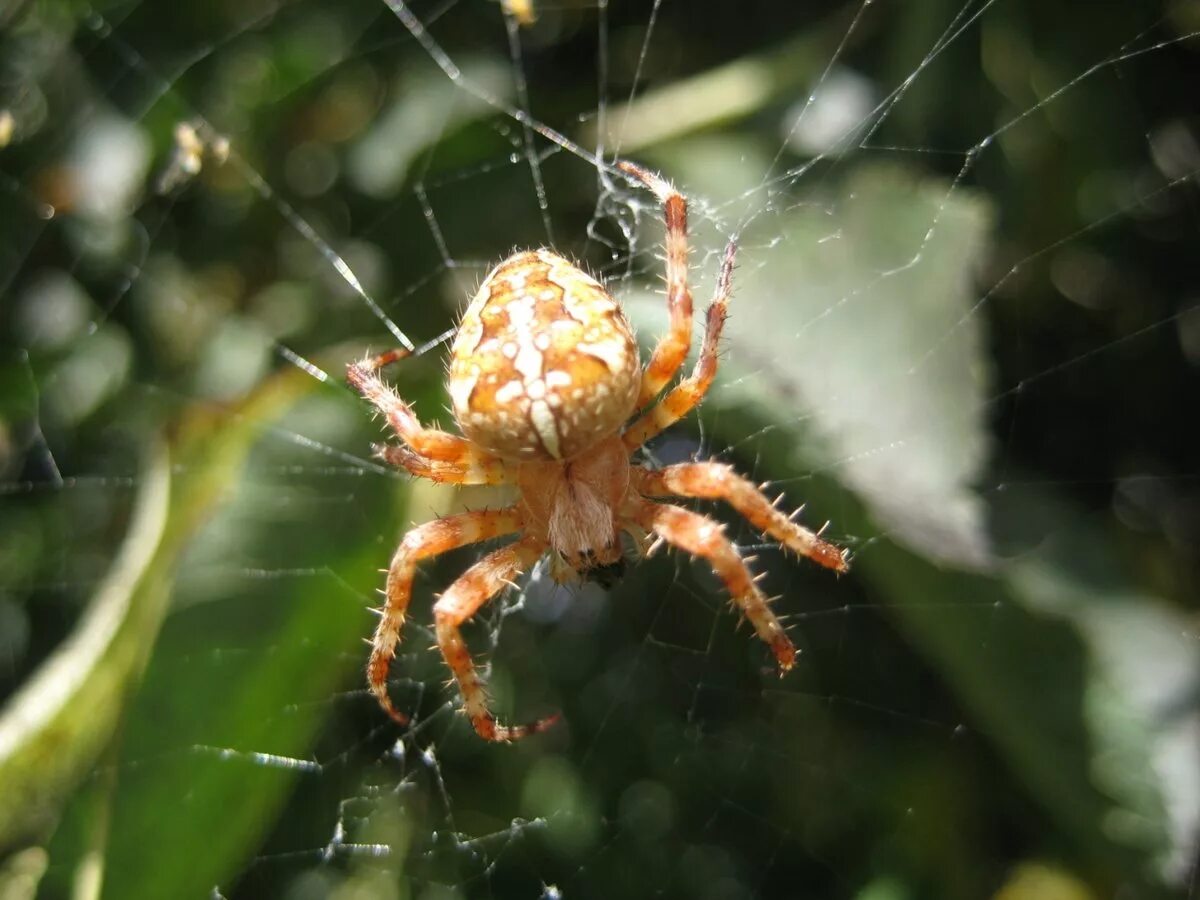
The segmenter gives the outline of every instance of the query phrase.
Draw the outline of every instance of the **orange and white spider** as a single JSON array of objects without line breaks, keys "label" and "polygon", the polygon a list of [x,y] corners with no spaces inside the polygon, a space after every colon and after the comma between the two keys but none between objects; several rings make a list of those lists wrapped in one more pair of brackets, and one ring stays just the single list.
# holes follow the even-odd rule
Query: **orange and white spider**
[{"label": "orange and white spider", "polygon": [[688,285],[687,200],[665,179],[635,164],[621,161],[616,168],[650,189],[665,209],[668,328],[643,371],[632,329],[620,306],[600,283],[554,252],[544,249],[514,254],[489,272],[463,316],[451,351],[448,390],[462,437],[422,425],[406,402],[379,377],[380,368],[408,354],[399,349],[348,366],[348,383],[380,411],[403,444],[376,448],[382,459],[417,476],[448,484],[515,484],[519,499],[510,507],[467,512],[418,525],[404,536],[391,561],[367,670],[369,687],[385,711],[400,724],[410,720],[392,705],[386,683],[409,602],[417,561],[480,541],[511,534],[519,538],[477,561],[444,592],[433,607],[438,645],[461,690],[465,711],[478,735],[492,741],[510,741],[548,728],[557,714],[521,726],[502,726],[491,712],[486,690],[459,627],[548,551],[552,557],[551,573],[559,580],[619,562],[622,531],[668,544],[708,561],[761,639],[771,648],[782,675],[792,667],[797,652],[722,526],[697,512],[648,498],[668,496],[725,500],[750,523],[791,550],[841,573],[848,568],[845,552],[783,515],[752,483],[721,463],[695,461],[654,470],[630,462],[634,451],[699,405],[715,376],[718,346],[730,293],[735,247],[728,245],[706,320],[704,342],[693,372],[660,397],[686,360],[691,340],[693,303]]}]

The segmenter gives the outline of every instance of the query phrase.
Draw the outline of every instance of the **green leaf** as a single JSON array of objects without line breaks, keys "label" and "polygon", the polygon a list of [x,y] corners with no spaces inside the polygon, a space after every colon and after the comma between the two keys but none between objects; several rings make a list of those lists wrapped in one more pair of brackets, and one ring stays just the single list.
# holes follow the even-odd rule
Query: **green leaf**
[{"label": "green leaf", "polygon": [[[277,620],[249,616],[225,603],[204,604],[184,616],[188,629],[171,628],[156,647],[183,551],[195,553],[197,532],[221,534],[229,524],[227,517],[205,524],[217,509],[236,497],[235,509],[254,503],[241,481],[248,452],[264,438],[270,423],[320,384],[296,368],[270,377],[230,408],[196,404],[187,410],[167,441],[148,448],[132,518],[122,549],[72,635],[7,705],[0,727],[0,843],[11,846],[43,836],[108,747],[108,757],[50,845],[54,878],[69,878],[78,866],[77,888],[86,894],[103,883],[106,896],[137,897],[188,896],[206,890],[238,869],[286,795],[326,710],[299,699],[326,698],[345,673],[347,656],[339,653],[365,631],[360,601],[377,575],[374,548],[351,530],[342,535],[344,579],[332,565],[326,579],[309,579],[299,592],[280,586],[287,602]],[[240,663],[212,668],[187,655],[221,644],[196,641],[202,628],[232,623],[250,648]],[[278,755],[278,778],[267,778],[259,766],[229,764],[243,750],[249,760]],[[152,650],[157,655],[144,685],[137,691]]]},{"label": "green leaf", "polygon": [[759,365],[743,378],[722,378],[721,404],[755,402],[761,391],[801,417],[810,441],[798,450],[808,468],[831,472],[866,503],[874,520],[897,540],[929,558],[964,565],[983,565],[989,557],[982,507],[971,486],[980,476],[988,448],[986,398],[991,368],[983,347],[982,319],[974,314],[972,275],[985,248],[992,212],[979,196],[890,167],[854,172],[827,209],[820,199],[787,215],[779,243],[760,253],[755,251],[753,228],[746,237],[749,251],[738,280],[729,327],[729,355],[735,360],[757,360]]},{"label": "green leaf", "polygon": [[0,793],[6,800],[0,807],[0,847],[10,847],[39,836],[55,823],[60,805],[86,774],[111,738],[130,688],[140,674],[164,614],[170,568],[177,548],[168,548],[170,484],[170,463],[167,448],[159,442],[148,449],[137,501],[122,549],[70,637],[62,644],[8,702],[0,719]]},{"label": "green leaf", "polygon": [[[780,242],[757,244],[753,226],[744,233],[723,365],[701,415],[713,444],[755,459],[757,477],[770,479],[833,520],[832,536],[859,542],[852,572],[883,602],[908,642],[939,671],[969,713],[968,727],[987,735],[1027,791],[1101,868],[1158,881],[1179,873],[1197,824],[1178,808],[1197,808],[1195,792],[1167,808],[1186,760],[1198,755],[1195,714],[1166,716],[1200,672],[1194,643],[1182,639],[1183,624],[1155,599],[1128,588],[1117,571],[1091,561],[1113,557],[1103,535],[1083,529],[1080,517],[1042,493],[1006,497],[1007,506],[991,511],[972,487],[983,475],[989,443],[986,417],[990,365],[973,277],[992,217],[985,202],[967,189],[892,168],[865,168],[850,175],[835,196],[793,208],[770,225]],[[628,303],[635,319],[653,335],[661,325],[662,296],[637,296]],[[1034,533],[1055,539],[1006,560],[992,550]]]},{"label": "green leaf", "polygon": [[[226,472],[230,501],[191,542],[175,599],[178,607],[165,628],[124,732],[105,866],[104,896],[127,898],[197,896],[232,881],[273,826],[299,778],[319,775],[323,767],[312,757],[315,734],[332,712],[331,701],[348,682],[361,686],[362,642],[374,623],[364,609],[373,597],[388,550],[379,546],[379,535],[393,533],[401,508],[394,491],[380,491],[303,514],[296,511],[312,498],[308,478],[318,478],[326,491],[332,478],[309,466],[294,476],[296,452],[311,462],[311,443],[359,433],[358,403],[343,392],[312,391],[321,383],[294,369],[281,377],[304,387],[278,432],[271,423],[282,410],[260,402],[214,424],[214,437],[231,428],[242,434],[243,450],[254,449],[248,465]],[[348,476],[359,490],[373,474],[366,463]],[[210,451],[195,443],[186,472]],[[387,482],[404,491],[407,481],[388,475]],[[296,433],[306,437],[299,445],[288,437]],[[278,517],[281,501],[288,515]]]}]

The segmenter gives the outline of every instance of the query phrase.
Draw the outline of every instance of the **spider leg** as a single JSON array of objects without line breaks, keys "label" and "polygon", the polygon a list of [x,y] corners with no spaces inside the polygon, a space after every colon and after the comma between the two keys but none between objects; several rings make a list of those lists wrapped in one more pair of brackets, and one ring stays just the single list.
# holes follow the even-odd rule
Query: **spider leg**
[{"label": "spider leg", "polygon": [[706,559],[728,590],[733,602],[744,614],[760,638],[772,649],[782,676],[794,665],[796,650],[734,546],[723,533],[723,526],[705,516],[670,504],[642,501],[635,508],[631,517],[633,523],[653,533],[667,543],[692,555]]},{"label": "spider leg", "polygon": [[374,446],[376,456],[392,466],[406,470],[411,475],[428,479],[438,483],[461,485],[500,484],[510,483],[516,479],[502,460],[474,453],[474,458],[458,463],[453,463],[429,459],[404,446],[383,444]]},{"label": "spider leg", "polygon": [[643,494],[654,496],[674,495],[686,497],[724,500],[760,531],[769,535],[794,552],[835,571],[846,572],[849,566],[843,550],[822,539],[814,532],[797,524],[777,509],[750,481],[739,475],[729,466],[713,462],[675,464],[658,471],[651,471],[635,466],[632,471],[635,488]]},{"label": "spider leg", "polygon": [[719,341],[727,313],[727,305],[731,289],[732,272],[736,253],[736,243],[730,242],[726,248],[713,300],[707,309],[705,335],[700,354],[692,374],[679,383],[656,404],[646,411],[625,430],[621,439],[630,453],[687,414],[701,402],[716,374]]},{"label": "spider leg", "polygon": [[693,300],[688,281],[687,202],[683,195],[666,179],[632,162],[618,161],[616,167],[642,183],[653,192],[663,207],[666,230],[665,238],[666,258],[667,300],[670,317],[669,331],[659,340],[643,373],[637,405],[639,409],[651,402],[674,377],[687,355],[690,346],[693,311]]},{"label": "spider leg", "polygon": [[414,528],[406,534],[395,552],[388,571],[385,594],[386,598],[372,641],[372,649],[367,667],[368,683],[371,691],[390,717],[401,724],[407,724],[409,718],[394,708],[387,691],[387,678],[403,625],[418,561],[466,545],[520,530],[523,524],[520,515],[514,507],[500,509],[472,511],[428,522]]},{"label": "spider leg", "polygon": [[494,741],[511,741],[545,730],[560,717],[556,714],[525,725],[505,727],[499,724],[489,708],[486,684],[476,670],[469,650],[461,634],[460,626],[469,619],[524,569],[536,562],[546,548],[545,542],[538,538],[528,537],[491,553],[467,570],[439,599],[434,608],[437,638],[440,649],[460,688],[466,713],[477,733],[484,739]]},{"label": "spider leg", "polygon": [[462,437],[422,425],[409,405],[388,385],[378,376],[381,368],[408,355],[408,350],[397,349],[347,365],[347,382],[385,416],[391,429],[419,456],[463,468],[495,460],[490,455],[484,454]]}]

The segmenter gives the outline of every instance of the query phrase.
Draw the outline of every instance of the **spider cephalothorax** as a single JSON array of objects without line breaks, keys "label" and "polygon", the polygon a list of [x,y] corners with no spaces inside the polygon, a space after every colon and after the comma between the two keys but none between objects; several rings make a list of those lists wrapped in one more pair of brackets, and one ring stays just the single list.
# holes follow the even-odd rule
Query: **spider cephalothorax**
[{"label": "spider cephalothorax", "polygon": [[727,248],[706,322],[704,342],[693,372],[659,398],[681,367],[690,346],[693,310],[687,279],[686,200],[667,180],[634,164],[622,161],[617,168],[651,189],[665,209],[669,330],[642,369],[632,329],[620,307],[598,281],[549,249],[513,254],[489,273],[464,314],[453,346],[448,387],[462,437],[421,425],[410,408],[379,376],[379,369],[406,354],[396,350],[348,366],[348,382],[383,414],[403,444],[380,447],[381,458],[418,476],[449,484],[515,484],[519,499],[510,507],[464,513],[419,525],[405,535],[392,560],[368,669],[368,684],[383,708],[399,723],[409,720],[391,704],[386,679],[396,650],[418,560],[509,533],[519,537],[471,566],[437,601],[434,612],[438,644],[459,685],[467,715],[480,737],[504,742],[547,728],[557,715],[522,726],[501,726],[489,710],[486,689],[460,633],[460,626],[524,570],[549,551],[555,576],[611,572],[621,564],[621,532],[647,536],[708,560],[742,613],[772,650],[782,674],[792,667],[796,651],[737,551],[716,522],[682,507],[648,499],[663,496],[724,499],[754,526],[793,551],[839,572],[847,569],[845,553],[778,511],[754,485],[725,465],[711,462],[686,463],[653,470],[629,461],[636,449],[699,405],[717,370],[717,349],[731,287],[734,245]]}]

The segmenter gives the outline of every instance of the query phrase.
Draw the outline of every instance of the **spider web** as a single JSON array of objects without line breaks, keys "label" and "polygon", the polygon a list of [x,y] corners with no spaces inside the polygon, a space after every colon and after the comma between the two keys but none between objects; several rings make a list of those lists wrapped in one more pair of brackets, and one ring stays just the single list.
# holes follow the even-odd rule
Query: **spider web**
[{"label": "spider web", "polygon": [[[2,518],[0,793],[22,799],[0,833],[7,880],[27,871],[47,897],[102,884],[106,896],[773,896],[1002,896],[1195,894],[1200,795],[1196,609],[1200,508],[1194,418],[1200,345],[1195,269],[1197,143],[1194,89],[1200,20],[1186,3],[1115,10],[1009,2],[725,5],[657,1],[535,4],[531,23],[518,3],[264,0],[240,5],[22,3],[5,12],[0,90]],[[473,622],[467,638],[485,657],[498,711],[511,721],[562,708],[556,729],[508,748],[482,746],[461,717],[429,630],[431,598],[480,553],[476,547],[423,567],[391,689],[415,725],[398,732],[360,684],[379,573],[408,522],[500,501],[495,495],[413,485],[369,456],[380,431],[340,376],[347,358],[398,343],[417,352],[388,373],[424,418],[445,422],[442,358],[455,313],[489,266],[516,247],[550,245],[589,266],[620,296],[646,343],[664,331],[660,209],[610,168],[623,155],[665,172],[690,198],[693,285],[702,306],[728,239],[741,247],[722,369],[702,412],[646,449],[654,463],[719,458],[764,483],[854,556],[854,572],[841,580],[790,560],[719,509],[803,651],[797,669],[780,681],[703,566],[663,552],[634,565],[615,588],[554,586],[540,569]]]}]

